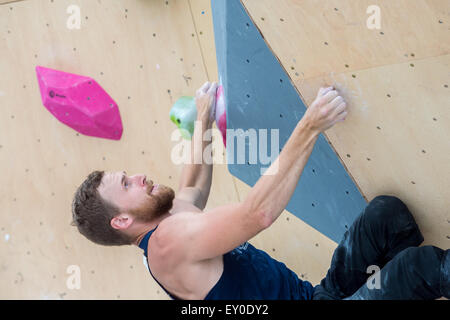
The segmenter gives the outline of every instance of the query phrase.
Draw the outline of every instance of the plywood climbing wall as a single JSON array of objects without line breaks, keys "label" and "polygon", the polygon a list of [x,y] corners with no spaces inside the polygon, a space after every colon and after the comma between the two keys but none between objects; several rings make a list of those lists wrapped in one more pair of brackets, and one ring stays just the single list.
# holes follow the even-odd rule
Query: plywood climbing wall
[{"label": "plywood climbing wall", "polygon": [[[0,166],[2,173],[0,191],[0,299],[165,299],[169,298],[150,277],[142,262],[142,252],[136,247],[101,247],[87,241],[69,224],[71,220],[70,204],[76,188],[92,170],[126,170],[129,174],[144,173],[156,181],[176,188],[181,168],[170,161],[171,142],[170,135],[174,128],[168,116],[171,105],[180,95],[192,95],[205,80],[218,81],[210,5],[210,0],[95,1],[81,0],[26,0],[22,1],[0,1],[0,22]],[[119,105],[124,127],[122,140],[114,141],[83,136],[57,121],[42,105],[34,69],[36,64],[92,77],[106,90]],[[335,243],[286,212],[277,223],[250,241],[288,265],[304,279],[317,283],[325,275]],[[249,191],[247,186],[231,177],[225,165],[214,166],[212,190],[207,208],[243,200]],[[80,30],[66,29],[69,5],[79,6],[81,15]],[[67,282],[72,271],[69,266],[78,266],[81,273],[81,289],[69,289]]]},{"label": "plywood climbing wall", "polygon": [[346,121],[325,132],[327,137],[363,194],[370,200],[381,193],[398,196],[407,204],[415,217],[425,237],[425,243],[448,248],[450,241],[450,88],[450,2],[444,0],[428,1],[424,0],[412,1],[377,1],[381,19],[380,29],[369,29],[366,22],[373,13],[367,10],[373,1],[328,0],[319,2],[312,0],[299,1],[241,0],[267,42],[286,70],[307,105],[312,102],[319,87],[323,85],[335,85],[349,103],[349,115]]},{"label": "plywood climbing wall", "polygon": [[[170,135],[175,128],[168,117],[171,106],[180,95],[191,95],[208,79],[199,38],[212,33],[208,29],[200,33],[195,24],[189,1],[69,1],[31,0],[0,5],[0,102],[2,111],[0,117],[0,166],[2,173],[0,192],[0,299],[167,299],[166,295],[151,278],[143,265],[141,250],[135,247],[109,248],[95,245],[84,239],[71,225],[71,201],[76,188],[92,170],[125,170],[130,174],[145,173],[155,181],[177,188],[181,167],[173,164],[170,159],[171,142]],[[77,133],[54,118],[42,105],[34,68],[39,65],[92,77],[97,80],[119,105],[124,127],[123,139],[116,141],[88,137]],[[214,183],[208,207],[237,200],[237,194],[231,177],[224,166],[217,166],[214,172]],[[81,29],[70,30],[65,26],[69,15],[66,11],[70,5],[78,6],[81,13]],[[72,290],[66,285],[71,265],[78,266],[81,272],[81,288]],[[199,15],[198,19],[209,14],[206,6]],[[195,10],[210,2],[194,3]],[[213,64],[210,68],[211,81],[215,80]]]}]

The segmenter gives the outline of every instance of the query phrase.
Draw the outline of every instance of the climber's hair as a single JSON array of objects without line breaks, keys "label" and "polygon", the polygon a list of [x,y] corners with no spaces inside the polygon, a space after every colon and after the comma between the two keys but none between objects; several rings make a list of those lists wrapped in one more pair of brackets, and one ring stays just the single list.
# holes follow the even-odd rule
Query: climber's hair
[{"label": "climber's hair", "polygon": [[90,174],[76,191],[72,204],[72,216],[73,220],[71,225],[77,227],[80,233],[93,242],[102,245],[108,246],[131,245],[132,241],[128,236],[118,230],[114,229],[111,225],[111,220],[120,213],[116,206],[102,198],[97,189],[104,175],[104,171],[95,171]]}]

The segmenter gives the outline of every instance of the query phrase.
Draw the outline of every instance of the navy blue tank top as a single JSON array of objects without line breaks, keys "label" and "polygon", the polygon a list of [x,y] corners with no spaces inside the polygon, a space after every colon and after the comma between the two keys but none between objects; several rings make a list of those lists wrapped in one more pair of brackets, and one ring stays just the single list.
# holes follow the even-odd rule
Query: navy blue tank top
[{"label": "navy blue tank top", "polygon": [[[204,300],[307,300],[311,300],[313,295],[314,289],[310,282],[300,280],[296,274],[290,270],[282,263],[272,258],[265,252],[254,247],[250,243],[246,243],[223,255],[224,270],[219,280],[206,296]],[[149,238],[157,227],[147,233],[138,246],[144,250],[144,255],[147,259],[147,251]],[[149,272],[155,280],[168,295],[173,299],[178,299],[167,291],[156,279],[148,268]]]}]

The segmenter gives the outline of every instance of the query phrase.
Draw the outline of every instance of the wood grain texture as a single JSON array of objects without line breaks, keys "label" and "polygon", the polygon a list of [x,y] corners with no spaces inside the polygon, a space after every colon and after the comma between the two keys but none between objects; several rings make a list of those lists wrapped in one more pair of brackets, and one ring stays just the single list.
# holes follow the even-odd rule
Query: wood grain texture
[{"label": "wood grain texture", "polygon": [[[134,247],[111,248],[98,246],[87,241],[69,224],[71,220],[70,205],[74,192],[86,175],[95,169],[125,170],[132,174],[142,172],[176,189],[181,167],[172,164],[170,135],[175,128],[167,117],[171,106],[180,95],[192,95],[203,82],[218,80],[209,0],[171,1],[66,1],[27,0],[0,6],[0,74],[8,76],[0,76],[0,166],[3,176],[0,192],[0,278],[2,299],[168,299],[166,295],[151,278],[143,265],[141,250]],[[449,212],[441,209],[448,198],[448,146],[442,138],[449,135],[448,103],[444,85],[448,83],[448,42],[437,43],[441,31],[430,28],[437,35],[418,39],[427,45],[397,50],[402,58],[380,57],[373,66],[357,54],[349,68],[341,66],[349,61],[345,55],[331,66],[315,58],[308,78],[294,75],[299,70],[300,55],[292,54],[298,64],[283,63],[308,104],[320,84],[330,81],[346,91],[353,111],[346,122],[326,134],[367,196],[388,192],[404,198],[416,216],[428,242],[447,247]],[[94,77],[118,103],[124,125],[124,135],[119,142],[82,136],[60,123],[42,106],[34,69],[36,64]],[[249,242],[285,263],[303,279],[316,284],[325,276],[336,244],[289,213],[285,211],[273,225]],[[250,188],[230,175],[224,164],[214,167],[213,185],[207,208],[245,199]],[[67,7],[75,3],[81,8],[82,22],[80,31],[66,29]],[[80,266],[82,281],[80,290],[69,290],[66,285],[69,265]],[[446,21],[437,28],[449,26],[437,4],[425,12]],[[400,127],[398,116],[405,117]]]},{"label": "wood grain texture", "polygon": [[[21,1],[25,1],[23,0],[0,0],[0,5],[7,5],[7,4],[16,2]],[[12,10],[11,8],[13,7],[11,5],[10,10]]]},{"label": "wood grain texture", "polygon": [[415,217],[425,237],[425,243],[448,248],[450,241],[450,139],[450,89],[450,71],[449,2],[444,0],[430,1],[378,1],[381,11],[381,30],[369,30],[365,24],[369,15],[365,12],[371,1],[322,1],[320,8],[314,0],[299,1],[285,0],[275,2],[267,1],[243,0],[244,5],[262,33],[270,47],[281,62],[307,105],[313,101],[319,87],[323,85],[334,85],[345,97],[349,106],[349,115],[346,121],[327,131],[326,136],[366,198],[370,200],[381,193],[398,196],[407,204]]},{"label": "wood grain texture", "polygon": [[[171,105],[180,95],[192,95],[204,81],[218,80],[209,0],[167,1],[59,1],[29,0],[0,7],[0,73],[7,76],[0,77],[0,167],[3,173],[0,195],[1,202],[0,217],[0,299],[169,299],[143,267],[141,250],[135,247],[102,247],[89,242],[71,226],[71,202],[75,190],[90,172],[97,169],[110,171],[125,170],[130,174],[145,173],[156,181],[176,189],[181,168],[173,164],[170,158],[171,146],[170,135],[175,128],[168,116]],[[118,102],[124,126],[124,133],[120,142],[89,137],[79,134],[56,120],[42,105],[34,68],[36,64],[92,77]],[[334,243],[314,230],[303,232],[301,220],[298,224],[277,223],[254,239],[253,243],[284,262],[305,279],[319,281],[327,268]],[[248,192],[248,186],[238,186],[224,165],[215,165],[213,173],[213,184],[207,208],[243,200]],[[69,30],[66,26],[67,17],[66,8],[72,4],[78,5],[81,11],[81,30]],[[70,275],[66,269],[72,265],[80,266],[81,290],[69,290],[66,283]]]},{"label": "wood grain texture", "polygon": [[300,1],[290,0],[273,1],[269,0],[242,0],[243,3],[258,26],[264,37],[293,79],[317,77],[332,72],[337,73],[363,69],[421,59],[450,53],[449,29],[450,23],[449,11],[450,3],[445,0],[428,1],[424,0],[411,1],[405,0],[392,1],[382,0],[376,2],[380,9],[381,29],[368,29],[367,22],[369,16],[366,9],[375,2],[368,0],[355,1],[349,0],[327,0],[323,1],[309,0]]},{"label": "wood grain texture", "polygon": [[205,67],[210,81],[219,81],[218,68],[217,69],[216,53],[212,18],[211,1],[209,0],[189,0],[190,8],[193,19],[197,37],[199,42]]},{"label": "wood grain texture", "polygon": [[[53,1],[34,0],[17,2],[0,8],[0,73],[7,76],[0,77],[0,166],[3,176],[0,192],[1,205],[0,214],[0,280],[2,287],[0,298],[15,299],[168,299],[166,295],[152,279],[143,265],[141,250],[135,247],[101,247],[89,242],[71,226],[71,202],[76,189],[90,172],[96,169],[111,171],[125,170],[130,174],[145,173],[155,181],[177,188],[181,168],[171,161],[171,148],[177,143],[170,140],[171,133],[176,129],[169,119],[170,106],[182,95],[191,95],[208,79],[198,41],[191,35],[196,32],[187,1],[91,1]],[[120,142],[89,137],[77,133],[54,118],[42,105],[34,68],[39,65],[93,77],[118,103],[124,127],[124,133]],[[214,182],[208,207],[237,201],[237,194],[231,177],[223,164],[214,168]],[[67,7],[73,4],[80,6],[82,20],[80,30],[70,30],[66,28]],[[81,271],[81,290],[71,290],[65,285],[69,275],[66,268],[71,265],[78,265]]]},{"label": "wood grain texture", "polygon": [[369,200],[380,194],[396,195],[406,203],[416,219],[424,235],[426,244],[433,244],[445,248],[449,246],[450,224],[450,212],[448,206],[450,202],[450,142],[448,138],[450,133],[450,90],[444,86],[449,82],[450,55],[414,61],[414,68],[409,62],[324,77],[320,77],[296,82],[297,86],[309,104],[313,101],[318,86],[329,83],[337,87],[349,103],[349,115],[344,123],[339,124],[327,132],[328,137],[362,191]]}]

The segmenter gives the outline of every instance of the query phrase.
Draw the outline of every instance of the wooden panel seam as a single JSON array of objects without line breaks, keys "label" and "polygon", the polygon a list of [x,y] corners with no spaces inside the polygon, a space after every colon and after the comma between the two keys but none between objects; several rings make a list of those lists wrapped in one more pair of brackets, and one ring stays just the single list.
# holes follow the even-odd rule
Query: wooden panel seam
[{"label": "wooden panel seam", "polygon": [[[250,14],[244,4],[242,0],[240,0],[242,6],[251,20],[262,37],[265,43],[284,71],[289,79],[291,84],[294,88],[302,101],[304,105],[308,107],[306,101],[295,84],[289,73],[270,45],[265,38],[261,30],[257,25],[254,18]],[[359,185],[356,181],[351,173],[343,161],[341,157],[337,152],[335,148],[326,134],[327,133],[322,133],[325,139],[332,149],[334,153],[355,185],[358,190],[366,201],[368,201],[367,197],[362,191]]]},{"label": "wooden panel seam", "polygon": [[192,20],[196,34],[198,46],[199,46],[205,71],[207,76],[207,78],[209,81],[211,80],[209,74],[208,69],[206,65],[206,62],[204,57],[203,48],[200,41],[199,34],[199,33],[195,19],[192,9],[191,2],[191,0],[188,0],[188,4]]}]

